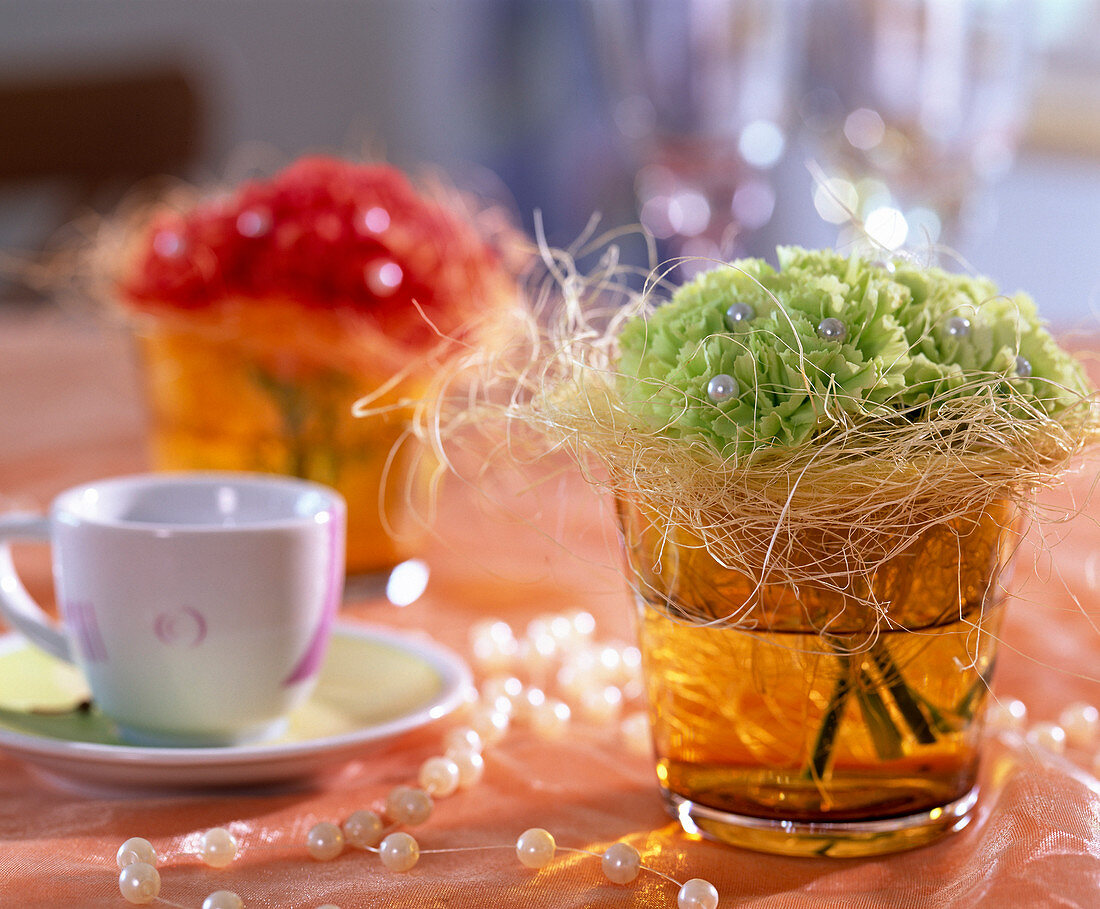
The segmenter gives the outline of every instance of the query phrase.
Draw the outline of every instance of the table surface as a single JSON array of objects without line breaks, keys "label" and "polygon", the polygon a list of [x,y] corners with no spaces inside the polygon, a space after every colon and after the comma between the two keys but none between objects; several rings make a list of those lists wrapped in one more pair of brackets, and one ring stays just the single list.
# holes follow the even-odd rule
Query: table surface
[{"label": "table surface", "polygon": [[[662,809],[650,758],[627,747],[618,725],[576,721],[561,741],[546,740],[519,723],[488,753],[482,783],[437,802],[430,820],[414,830],[422,849],[484,849],[425,854],[408,874],[389,873],[372,854],[348,851],[332,862],[315,862],[304,851],[306,833],[317,821],[342,821],[353,809],[377,807],[394,786],[413,783],[421,762],[440,750],[449,720],[358,756],[307,787],[175,794],[90,792],[52,782],[12,756],[0,755],[0,903],[20,907],[121,906],[114,852],[128,836],[145,836],[161,854],[162,904],[199,908],[207,894],[223,888],[238,892],[248,907],[386,906],[497,907],[676,906],[677,885],[647,870],[625,887],[604,880],[596,857],[566,850],[538,873],[521,867],[510,848],[522,830],[539,825],[553,832],[560,846],[599,852],[620,839],[640,849],[645,865],[680,882],[699,876],[716,884],[722,906],[929,907],[1100,906],[1100,789],[1090,752],[1071,750],[1061,757],[1034,750],[1012,731],[989,734],[977,822],[936,845],[885,858],[863,860],[795,859],[759,855],[687,837]],[[622,640],[631,636],[631,605],[616,566],[615,537],[606,506],[567,469],[526,493],[519,476],[490,473],[482,490],[454,481],[445,484],[434,538],[426,555],[433,575],[425,596],[403,609],[377,599],[350,597],[341,618],[429,636],[470,658],[469,627],[482,618],[503,618],[520,634],[534,616],[583,608],[594,615],[599,639]],[[90,315],[46,308],[0,312],[0,505],[43,508],[57,492],[77,482],[145,469],[145,424],[138,366],[124,330],[97,323]],[[1098,505],[1045,535],[1058,545],[1021,554],[1021,570],[1031,574],[1010,611],[994,689],[999,700],[1021,699],[1029,708],[1029,722],[1054,720],[1072,702],[1099,703],[1100,608],[1094,594],[1100,579]],[[214,826],[228,826],[240,841],[240,857],[224,871],[207,868],[193,854],[198,835]],[[16,553],[27,586],[40,601],[52,602],[48,552],[39,547]],[[1053,498],[1062,503],[1090,486],[1086,470]]]}]

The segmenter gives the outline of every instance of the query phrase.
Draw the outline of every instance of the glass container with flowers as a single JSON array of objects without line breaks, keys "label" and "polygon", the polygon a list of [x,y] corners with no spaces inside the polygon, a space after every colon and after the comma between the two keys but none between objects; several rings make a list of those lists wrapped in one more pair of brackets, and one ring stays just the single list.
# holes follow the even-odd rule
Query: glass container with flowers
[{"label": "glass container with flowers", "polygon": [[[98,253],[112,279],[110,290],[135,328],[147,373],[154,463],[158,468],[266,471],[307,477],[337,488],[349,501],[347,568],[353,574],[384,572],[416,552],[421,528],[410,505],[418,504],[429,469],[408,429],[408,418],[428,378],[452,347],[484,341],[496,313],[511,303],[512,283],[487,218],[473,215],[441,192],[420,191],[396,168],[319,156],[301,159],[268,180],[245,183],[228,194],[188,193],[141,208],[137,226],[129,222],[113,232],[121,240],[101,244]],[[357,418],[352,405],[369,398],[369,415]]]},{"label": "glass container with flowers", "polygon": [[[880,262],[783,247],[777,269],[758,259],[716,266],[665,296],[661,284],[598,321],[578,279],[563,281],[564,315],[551,344],[540,344],[522,376],[530,394],[505,414],[571,451],[593,481],[613,494],[636,602],[659,784],[672,814],[690,831],[751,848],[794,855],[866,856],[920,845],[965,825],[973,816],[984,709],[996,656],[1008,569],[1036,490],[1054,484],[1076,455],[1100,436],[1092,391],[1081,367],[1047,333],[1027,295],[1002,296],[988,279],[952,274],[902,258]],[[610,282],[602,275],[587,285],[603,292]]]}]

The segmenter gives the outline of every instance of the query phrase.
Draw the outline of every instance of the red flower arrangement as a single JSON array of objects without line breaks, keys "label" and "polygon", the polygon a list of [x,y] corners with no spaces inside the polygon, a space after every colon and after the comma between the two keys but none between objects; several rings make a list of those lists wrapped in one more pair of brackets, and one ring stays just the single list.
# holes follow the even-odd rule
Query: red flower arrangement
[{"label": "red flower arrangement", "polygon": [[[358,572],[380,571],[409,556],[416,541],[397,539],[409,502],[428,468],[406,421],[441,359],[460,346],[491,343],[513,298],[514,283],[505,260],[513,248],[508,230],[492,230],[493,211],[474,214],[441,193],[421,192],[396,168],[317,156],[301,159],[268,180],[247,183],[226,194],[164,200],[113,234],[122,246],[101,245],[98,260],[111,269],[111,291],[133,323],[143,352],[149,386],[154,462],[161,468],[269,471],[305,476],[335,487],[348,499],[348,570]],[[368,395],[375,413],[361,418],[352,411],[357,400]]]},{"label": "red flower arrangement", "polygon": [[151,313],[209,310],[229,301],[285,299],[307,309],[331,309],[356,314],[396,341],[417,344],[436,336],[432,324],[445,334],[460,333],[483,307],[500,300],[502,288],[501,254],[455,209],[418,192],[402,172],[390,165],[357,163],[316,155],[299,160],[268,181],[246,183],[230,196],[202,200],[188,210],[156,212],[137,243],[138,256],[119,284],[122,298],[131,308]]}]

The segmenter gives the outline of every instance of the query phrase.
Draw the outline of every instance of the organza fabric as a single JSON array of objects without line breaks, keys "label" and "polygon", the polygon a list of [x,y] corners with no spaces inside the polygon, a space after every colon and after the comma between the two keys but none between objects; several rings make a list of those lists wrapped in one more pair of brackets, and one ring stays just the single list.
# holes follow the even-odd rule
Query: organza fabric
[{"label": "organza fabric", "polygon": [[[478,786],[437,802],[431,819],[413,830],[423,850],[476,847],[484,849],[423,855],[415,868],[403,875],[385,870],[374,855],[349,850],[331,863],[311,860],[304,847],[307,831],[320,820],[339,822],[356,809],[378,807],[393,786],[412,783],[422,760],[439,752],[447,721],[363,754],[310,786],[179,795],[87,792],[46,779],[18,760],[0,754],[0,904],[23,907],[123,907],[114,852],[130,836],[147,837],[159,852],[163,904],[198,909],[213,890],[232,889],[254,907],[492,907],[676,907],[677,885],[644,870],[631,885],[609,884],[597,857],[561,849],[551,866],[534,872],[518,863],[513,847],[519,834],[533,825],[551,830],[560,846],[599,852],[618,840],[638,847],[645,865],[675,879],[706,878],[718,888],[721,907],[1070,907],[1086,909],[1100,905],[1100,782],[1090,774],[1097,747],[1056,756],[1029,747],[1019,730],[991,733],[986,744],[977,817],[968,829],[928,847],[872,860],[794,859],[755,854],[687,837],[662,809],[651,760],[624,748],[615,728],[576,722],[562,741],[550,742],[520,726],[487,753],[484,779]],[[594,614],[600,639],[629,639],[633,607],[620,571],[611,515],[589,490],[566,472],[525,496],[521,480],[496,476],[485,491],[504,506],[488,505],[480,493],[455,481],[447,485],[431,550],[432,581],[423,599],[402,609],[371,599],[350,602],[341,617],[425,634],[469,656],[468,628],[482,617],[501,617],[520,633],[532,617],[583,608]],[[5,414],[0,459],[4,495],[21,504],[45,504],[57,491],[79,481],[143,469],[141,405],[126,342],[63,321],[22,318],[5,322],[0,337],[5,390],[28,389],[27,404]],[[1019,557],[1020,591],[1010,608],[994,690],[1000,700],[1019,698],[1029,707],[1029,722],[1052,720],[1072,701],[1100,702],[1100,603],[1100,531],[1088,513],[1059,528],[1049,556],[1032,544]],[[194,854],[200,834],[215,825],[228,827],[239,840],[239,859],[222,871],[204,866]],[[46,553],[29,552],[20,565],[35,596],[51,597]],[[1087,488],[1087,473],[1073,488]]]}]

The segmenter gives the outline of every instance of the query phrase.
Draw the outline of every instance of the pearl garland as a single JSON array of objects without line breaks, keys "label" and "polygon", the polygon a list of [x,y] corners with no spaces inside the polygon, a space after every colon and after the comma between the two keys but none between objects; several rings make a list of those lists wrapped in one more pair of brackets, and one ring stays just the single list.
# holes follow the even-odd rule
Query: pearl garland
[{"label": "pearl garland", "polygon": [[[1073,749],[1083,756],[1100,744],[1100,711],[1096,706],[1083,702],[1073,702],[1061,711],[1056,722],[1040,721],[1028,725],[1028,710],[1022,701],[1016,699],[991,703],[988,713],[987,722],[992,729],[1021,735],[1025,746],[1034,751],[1046,752],[1056,756],[1064,756],[1069,749]],[[1091,772],[1100,777],[1100,751],[1093,752]]]},{"label": "pearl garland", "polygon": [[[419,826],[430,818],[436,798],[445,798],[479,783],[485,769],[483,751],[500,741],[514,722],[525,723],[538,736],[552,740],[565,735],[575,714],[593,723],[618,725],[624,745],[637,753],[651,753],[648,720],[641,710],[623,711],[642,694],[641,655],[637,647],[621,642],[593,643],[595,623],[589,612],[577,611],[565,615],[539,616],[528,625],[525,637],[518,640],[508,623],[495,620],[476,624],[470,633],[475,665],[485,677],[464,726],[451,728],[443,737],[444,754],[427,758],[418,769],[417,786],[397,786],[388,793],[382,814],[364,808],[352,812],[340,825],[320,820],[306,833],[305,850],[315,861],[331,861],[349,849],[376,854],[383,867],[398,874],[412,869],[424,855],[512,848],[522,866],[536,870],[549,864],[560,851],[597,857],[606,880],[626,886],[645,870],[678,886],[676,909],[717,909],[718,891],[708,882],[697,877],[682,883],[658,870],[643,865],[638,850],[624,842],[614,843],[601,853],[559,845],[549,831],[536,827],[523,832],[512,847],[495,845],[423,849],[413,834],[394,828]],[[163,903],[156,851],[149,841],[135,836],[122,844],[116,855],[121,896],[131,904]],[[220,826],[204,832],[198,842],[198,858],[213,869],[226,867],[239,855],[236,837]],[[201,909],[244,909],[245,903],[234,891],[217,890],[205,898]],[[317,909],[341,909],[328,902]]]},{"label": "pearl garland", "polygon": [[[521,834],[513,846],[493,845],[422,849],[416,837],[395,827],[423,825],[431,816],[435,798],[444,798],[478,784],[484,771],[483,752],[506,733],[513,721],[526,723],[535,733],[551,739],[566,732],[574,712],[596,722],[618,722],[624,744],[641,754],[650,752],[648,719],[635,709],[619,722],[624,704],[641,696],[641,656],[637,648],[627,644],[595,644],[592,640],[595,624],[590,614],[578,611],[564,616],[542,616],[531,622],[522,641],[504,621],[482,622],[471,630],[471,644],[477,667],[486,674],[465,726],[450,728],[442,738],[444,753],[424,760],[417,775],[418,786],[397,786],[387,794],[382,814],[366,809],[354,810],[340,825],[320,820],[306,833],[305,850],[315,861],[331,861],[349,849],[376,854],[383,867],[396,874],[411,870],[424,855],[512,848],[520,864],[529,869],[546,868],[560,851],[598,857],[604,878],[618,885],[629,885],[645,870],[678,886],[676,909],[716,909],[720,897],[712,884],[697,877],[681,883],[659,870],[643,865],[638,850],[626,842],[616,842],[601,853],[559,845],[550,831],[532,827]],[[1054,722],[1028,723],[1028,710],[1021,700],[1004,700],[991,703],[987,720],[992,729],[1022,734],[1027,747],[1062,755],[1068,748],[1088,750],[1100,743],[1100,711],[1093,705],[1078,701],[1066,707]],[[125,841],[116,852],[120,895],[131,904],[163,903],[157,852],[148,840],[135,836]],[[221,827],[208,830],[198,840],[198,858],[212,868],[224,868],[238,856],[238,843],[230,831]],[[246,903],[233,891],[219,890],[207,895],[201,909],[244,909]],[[514,673],[527,674],[533,681],[525,683]],[[328,902],[317,909],[341,909]],[[1099,754],[1092,770],[1100,773]]]}]

